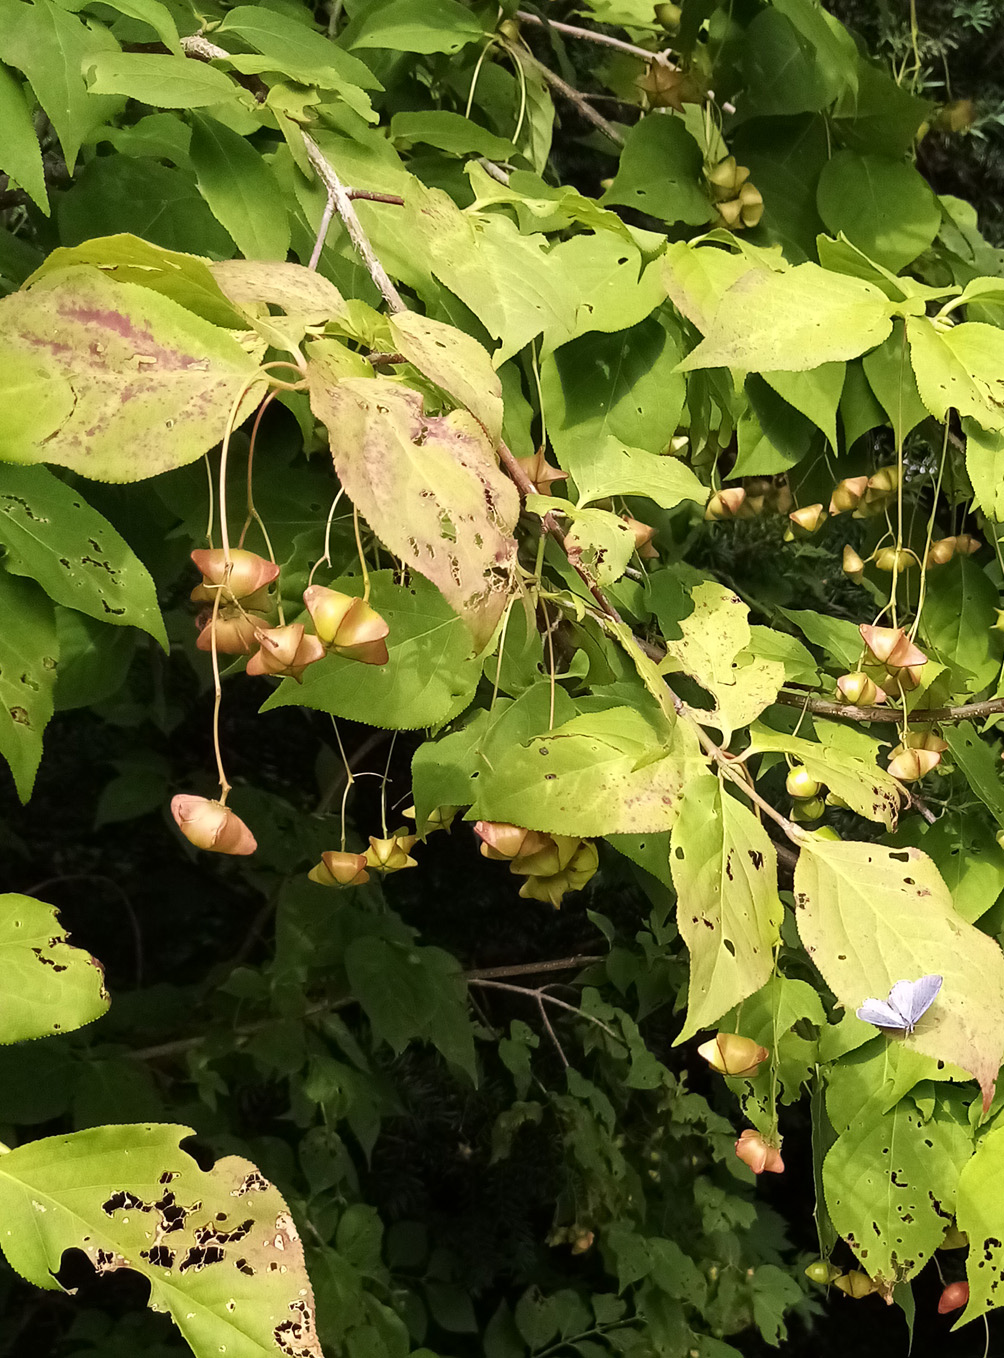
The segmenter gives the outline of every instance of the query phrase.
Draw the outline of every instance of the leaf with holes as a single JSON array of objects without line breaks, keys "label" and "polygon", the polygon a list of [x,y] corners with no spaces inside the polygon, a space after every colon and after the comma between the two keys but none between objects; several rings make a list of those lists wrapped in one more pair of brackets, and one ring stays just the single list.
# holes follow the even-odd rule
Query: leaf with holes
[{"label": "leaf with holes", "polygon": [[953,1214],[960,1172],[972,1153],[972,1128],[940,1107],[926,1119],[909,1097],[884,1114],[873,1118],[858,1116],[827,1153],[822,1169],[826,1204],[834,1226],[853,1249],[865,1271],[886,1290],[916,1275],[929,1260],[943,1239],[946,1224]]},{"label": "leaf with holes", "polygon": [[465,410],[437,417],[424,414],[421,395],[390,380],[354,378],[338,381],[323,354],[312,354],[308,369],[311,408],[327,427],[334,465],[342,485],[382,542],[409,567],[428,577],[467,624],[479,649],[489,641],[513,590],[516,547],[513,533],[519,509],[518,493],[498,467],[489,441],[479,422]]},{"label": "leaf with holes", "polygon": [[931,859],[914,848],[894,849],[869,843],[823,841],[806,835],[795,869],[794,882],[797,927],[804,947],[841,1004],[853,1012],[869,998],[885,999],[894,983],[937,973],[943,977],[941,992],[910,1035],[887,1038],[935,1059],[959,1066],[977,1078],[983,1092],[984,1110],[989,1106],[1004,1049],[1004,957],[997,942],[964,921],[954,910],[950,893]]},{"label": "leaf with holes", "polygon": [[968,1235],[970,1244],[967,1260],[967,1270],[970,1289],[969,1303],[961,1320],[968,1322],[999,1306],[998,1294],[1004,1283],[1004,1245],[1001,1238],[1001,1222],[1004,1218],[1004,1126],[996,1125],[980,1140],[970,1161],[963,1167],[958,1186],[957,1211],[957,1226]]},{"label": "leaf with holes", "polygon": [[720,729],[727,744],[736,728],[747,725],[773,702],[784,679],[784,663],[744,654],[752,641],[747,606],[730,590],[714,582],[705,582],[692,589],[693,612],[678,623],[682,637],[666,640],[667,657],[660,668],[666,673],[683,671],[715,697],[716,706],[706,719]]},{"label": "leaf with holes", "polygon": [[678,899],[677,925],[691,955],[687,1016],[677,1044],[716,1023],[719,1018],[765,985],[771,974],[783,911],[778,895],[776,853],[765,830],[745,805],[724,791],[717,777],[701,776],[687,784],[672,835],[669,862]]},{"label": "leaf with holes", "polygon": [[6,386],[32,372],[38,395],[52,404],[52,416],[13,439],[0,425],[0,459],[25,463],[48,462],[68,467],[94,480],[137,481],[194,461],[221,439],[234,400],[247,388],[236,419],[238,423],[258,404],[265,381],[252,358],[230,334],[195,316],[165,296],[131,283],[115,283],[91,267],[79,267],[46,275],[31,288],[0,300],[0,394],[4,403],[22,398]]},{"label": "leaf with holes", "polygon": [[102,968],[89,954],[68,944],[66,931],[60,927],[55,908],[31,897],[13,893],[0,896],[0,992],[5,997],[0,1023],[0,1043],[13,1043],[76,1030],[100,1018],[107,1010],[110,1000],[103,982]]},{"label": "leaf with holes", "polygon": [[394,343],[400,353],[424,375],[468,410],[483,424],[493,443],[501,436],[503,413],[502,386],[487,351],[473,338],[455,327],[415,312],[404,311],[390,317],[389,323]]},{"label": "leaf with holes", "polygon": [[80,493],[63,483],[44,467],[7,466],[0,477],[0,542],[5,550],[3,562],[7,572],[36,579],[52,600],[106,623],[142,628],[167,648],[167,638],[157,601],[154,584],[146,568],[113,526],[86,503]]},{"label": "leaf with holes", "polygon": [[1004,332],[995,326],[979,322],[965,322],[948,329],[938,329],[928,317],[909,317],[906,324],[912,364],[921,398],[929,411],[939,420],[945,420],[950,409],[956,410],[960,417],[971,417],[987,430],[1004,431],[1004,381],[1000,375],[1004,366]]},{"label": "leaf with holes", "polygon": [[314,1300],[296,1227],[280,1192],[247,1160],[228,1155],[206,1173],[178,1144],[193,1133],[186,1127],[118,1125],[40,1139],[12,1150],[0,1160],[0,1246],[14,1270],[43,1289],[60,1290],[56,1275],[65,1250],[83,1250],[99,1275],[130,1269],[150,1281],[150,1309],[169,1313],[183,1337],[197,1354],[232,1354],[238,1358],[323,1358],[314,1325]]},{"label": "leaf with holes", "polygon": [[29,798],[42,754],[43,733],[53,713],[58,645],[53,608],[49,600],[33,581],[19,579],[0,569],[0,616],[4,621],[0,633],[0,752],[10,765],[19,797],[25,803]]},{"label": "leaf with holes", "polygon": [[901,788],[894,778],[883,769],[831,744],[822,744],[782,732],[758,724],[751,728],[749,753],[772,751],[790,755],[804,765],[809,775],[847,803],[856,813],[893,829],[896,824],[903,797]]}]

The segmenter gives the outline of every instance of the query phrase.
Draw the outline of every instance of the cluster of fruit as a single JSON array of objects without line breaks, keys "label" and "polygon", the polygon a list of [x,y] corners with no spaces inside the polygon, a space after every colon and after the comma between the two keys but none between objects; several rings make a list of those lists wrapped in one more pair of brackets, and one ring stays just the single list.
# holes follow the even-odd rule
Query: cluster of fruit
[{"label": "cluster of fruit", "polygon": [[488,859],[509,861],[511,873],[525,878],[519,892],[520,897],[551,903],[557,909],[566,893],[579,890],[592,878],[599,866],[597,846],[592,841],[576,837],[542,833],[505,823],[478,821],[473,827],[481,842],[481,854]]}]

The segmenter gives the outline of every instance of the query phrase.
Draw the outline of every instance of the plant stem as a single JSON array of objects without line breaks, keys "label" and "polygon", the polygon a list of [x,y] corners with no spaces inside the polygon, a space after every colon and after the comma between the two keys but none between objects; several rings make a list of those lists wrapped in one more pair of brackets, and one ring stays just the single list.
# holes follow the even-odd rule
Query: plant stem
[{"label": "plant stem", "polygon": [[518,48],[512,44],[506,44],[516,59],[526,63],[538,73],[550,86],[576,107],[582,116],[596,127],[610,140],[618,146],[624,146],[624,139],[618,130],[591,106],[581,92],[570,85],[541,62],[525,47]]},{"label": "plant stem", "polygon": [[812,714],[841,718],[857,722],[899,722],[904,720],[913,724],[937,723],[948,724],[983,718],[1004,713],[1004,698],[989,699],[956,706],[914,710],[904,714],[901,709],[878,706],[861,707],[843,704],[827,699],[815,698],[803,693],[791,693],[781,690],[775,699],[776,703],[805,709]]},{"label": "plant stem", "polygon": [[670,68],[675,69],[666,52],[654,52],[627,41],[555,20],[544,18],[522,10],[516,12],[516,18],[521,21],[557,31],[567,36],[586,40],[637,56],[646,61],[656,61]]}]

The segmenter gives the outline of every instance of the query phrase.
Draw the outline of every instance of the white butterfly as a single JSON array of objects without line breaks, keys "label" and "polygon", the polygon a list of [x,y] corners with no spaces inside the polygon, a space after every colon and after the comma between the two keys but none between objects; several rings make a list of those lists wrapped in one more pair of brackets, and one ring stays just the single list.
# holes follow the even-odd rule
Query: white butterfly
[{"label": "white butterfly", "polygon": [[887,1001],[869,997],[856,1011],[858,1018],[883,1029],[898,1031],[906,1035],[911,1034],[919,1020],[935,1000],[942,986],[943,979],[941,975],[932,974],[922,977],[915,981],[901,980],[892,985]]}]

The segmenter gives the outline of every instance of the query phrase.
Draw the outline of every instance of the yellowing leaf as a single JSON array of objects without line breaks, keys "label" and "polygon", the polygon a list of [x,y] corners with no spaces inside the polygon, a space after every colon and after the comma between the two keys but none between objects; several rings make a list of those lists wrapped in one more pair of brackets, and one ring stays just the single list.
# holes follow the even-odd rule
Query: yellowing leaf
[{"label": "yellowing leaf", "polygon": [[311,408],[327,427],[335,469],[344,488],[379,538],[408,566],[429,578],[469,627],[479,648],[489,641],[513,588],[516,545],[512,535],[519,510],[518,492],[497,465],[488,437],[474,416],[462,410],[443,416],[425,416],[421,395],[390,380],[354,378],[338,381],[322,351],[313,351],[308,370]]},{"label": "yellowing leaf", "polygon": [[0,1017],[0,1043],[10,1043],[76,1030],[105,1014],[109,1001],[100,965],[84,951],[69,944],[53,907],[23,894],[0,895],[0,991],[5,999]]},{"label": "yellowing leaf", "polygon": [[970,1289],[969,1303],[961,1321],[968,1322],[999,1306],[999,1292],[1004,1282],[1004,1244],[1001,1239],[1001,1222],[1004,1217],[1004,1126],[997,1124],[979,1141],[975,1153],[963,1169],[959,1179],[957,1202],[957,1225],[969,1236],[970,1246],[967,1259],[967,1270]]},{"label": "yellowing leaf", "polygon": [[[50,433],[25,429],[23,438],[12,438],[5,424],[0,424],[0,459],[27,463],[46,462],[66,466],[93,480],[137,481],[194,461],[221,439],[232,404],[245,387],[238,422],[258,403],[265,379],[256,376],[257,364],[229,333],[217,328],[158,293],[131,283],[113,283],[94,267],[82,266],[44,275],[33,287],[0,300],[4,356],[14,354],[14,380],[20,383],[29,364],[35,374],[39,392],[51,390],[56,407]],[[0,396],[3,404],[18,397],[7,389],[8,367],[0,364]]]},{"label": "yellowing leaf", "polygon": [[723,366],[748,371],[807,371],[825,363],[854,358],[881,343],[890,332],[892,305],[877,287],[864,281],[828,271],[807,262],[783,273],[757,268],[744,273],[724,294],[703,341],[679,366],[680,372]]},{"label": "yellowing leaf", "polygon": [[954,1064],[973,1074],[982,1088],[985,1108],[989,1106],[1004,1048],[1004,956],[995,941],[961,919],[955,911],[949,891],[931,860],[919,850],[853,842],[833,842],[806,837],[795,870],[794,882],[797,924],[804,947],[845,1009],[852,1012],[870,997],[885,999],[895,981],[939,973],[943,978],[942,990],[911,1036],[889,1038],[940,1061]]},{"label": "yellowing leaf", "polygon": [[743,654],[752,640],[746,605],[730,590],[714,582],[705,582],[692,590],[693,612],[678,624],[683,636],[666,641],[667,658],[662,667],[665,672],[684,671],[716,698],[716,708],[710,713],[697,712],[699,718],[717,726],[728,744],[735,729],[751,722],[774,700],[784,679],[784,663]]},{"label": "yellowing leaf", "polygon": [[986,429],[1004,431],[1004,384],[1000,375],[1004,369],[1004,333],[998,327],[979,322],[965,322],[947,330],[938,330],[927,317],[909,317],[906,324],[912,364],[922,400],[929,411],[939,420],[944,420],[949,410],[954,409],[963,417],[971,417]]},{"label": "yellowing leaf", "polygon": [[703,775],[687,784],[671,840],[670,867],[678,898],[677,923],[691,956],[687,1017],[677,1043],[712,1025],[743,1000],[761,989],[770,978],[783,910],[777,891],[776,853],[763,826],[743,803],[724,791],[718,778]]},{"label": "yellowing leaf", "polygon": [[833,744],[825,745],[774,730],[758,724],[751,731],[751,751],[756,752],[774,751],[791,755],[806,767],[809,775],[845,801],[857,814],[884,824],[890,829],[895,828],[903,795],[899,784],[884,770]]},{"label": "yellowing leaf", "polygon": [[314,1323],[314,1300],[296,1227],[280,1193],[249,1161],[230,1155],[205,1173],[178,1144],[192,1132],[186,1127],[117,1125],[35,1140],[0,1157],[0,1244],[13,1269],[42,1288],[59,1290],[56,1276],[65,1250],[82,1250],[100,1275],[130,1268],[150,1281],[149,1307],[169,1314],[196,1354],[226,1354],[241,1358],[323,1358]]},{"label": "yellowing leaf", "polygon": [[493,442],[497,442],[502,432],[503,408],[501,382],[485,349],[472,337],[451,325],[411,311],[405,311],[392,316],[389,321],[394,343],[401,354],[429,379],[473,414],[484,426]]},{"label": "yellowing leaf", "polygon": [[475,807],[480,818],[514,823],[545,832],[584,836],[651,833],[670,828],[676,820],[683,787],[705,767],[693,729],[682,721],[660,736],[637,710],[622,707],[573,718],[548,734],[505,749],[489,772],[478,777]]}]

